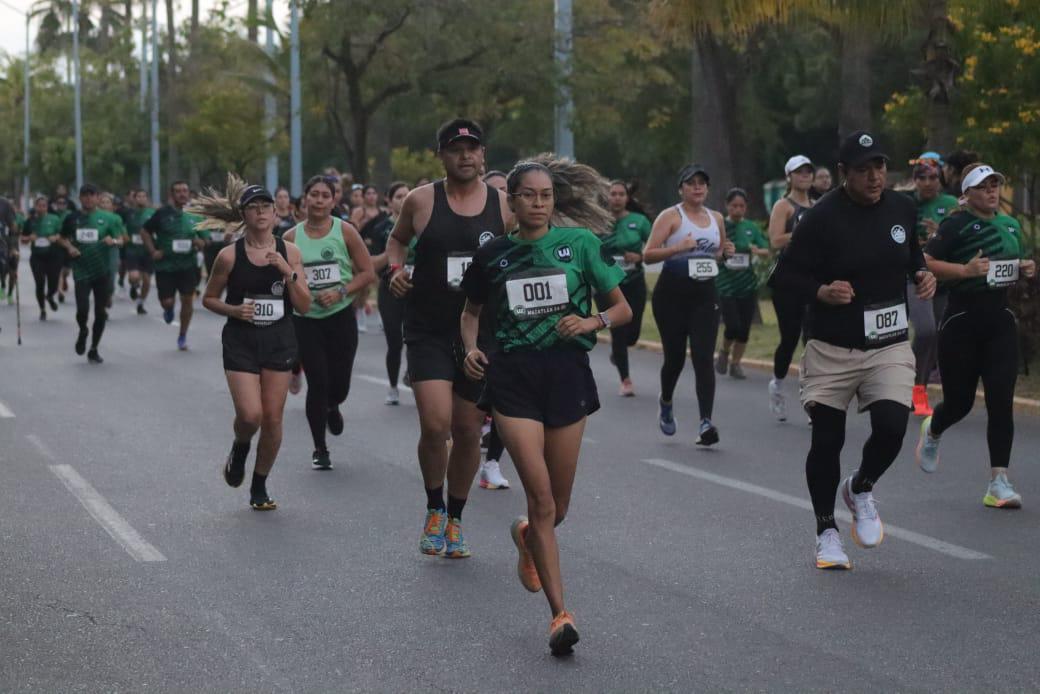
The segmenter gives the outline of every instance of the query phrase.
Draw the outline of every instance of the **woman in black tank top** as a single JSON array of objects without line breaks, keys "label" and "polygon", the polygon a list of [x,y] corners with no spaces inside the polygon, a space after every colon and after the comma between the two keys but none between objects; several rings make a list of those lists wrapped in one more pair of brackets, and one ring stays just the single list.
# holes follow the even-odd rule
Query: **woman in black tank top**
[{"label": "woman in black tank top", "polygon": [[[219,197],[202,197],[192,210],[210,219],[203,225],[216,228],[237,216],[244,227],[244,236],[218,254],[203,297],[203,306],[228,318],[222,334],[224,364],[229,390],[235,407],[234,442],[224,468],[224,478],[230,487],[239,487],[244,479],[246,461],[254,434],[260,431],[256,461],[250,492],[250,506],[257,510],[272,510],[278,507],[267,493],[266,480],[276,458],[282,440],[282,418],[291,369],[297,358],[296,341],[290,316],[293,306],[303,312],[310,308],[311,296],[304,277],[300,251],[293,245],[275,237],[272,233],[276,223],[273,196],[260,186],[248,186],[239,194],[237,206]],[[225,300],[219,298],[226,288]]]}]

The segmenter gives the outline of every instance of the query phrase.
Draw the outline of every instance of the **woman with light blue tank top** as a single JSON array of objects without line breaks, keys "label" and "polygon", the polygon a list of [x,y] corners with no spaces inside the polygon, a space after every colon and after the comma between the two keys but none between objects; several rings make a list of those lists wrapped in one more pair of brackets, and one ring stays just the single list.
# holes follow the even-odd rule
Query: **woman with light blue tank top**
[{"label": "woman with light blue tank top", "polygon": [[301,362],[307,381],[306,413],[314,444],[313,469],[330,470],[332,466],[325,436],[326,429],[334,435],[342,434],[344,423],[340,407],[348,396],[353,364],[358,344],[358,325],[350,308],[356,294],[376,280],[369,254],[359,233],[350,223],[331,216],[335,193],[325,176],[315,176],[305,185],[308,219],[284,234],[285,240],[293,242],[300,250],[307,281],[312,297],[311,308],[304,314],[294,313],[293,317]]},{"label": "woman with light blue tank top", "polygon": [[663,262],[663,269],[653,292],[652,308],[662,341],[664,357],[661,373],[661,392],[659,402],[659,425],[664,435],[673,436],[677,429],[672,410],[672,396],[683,367],[688,344],[695,375],[700,424],[696,444],[713,445],[719,441],[718,431],[711,421],[715,389],[714,353],[719,323],[719,308],[715,283],[719,261],[735,252],[732,244],[726,239],[723,215],[704,206],[708,191],[709,175],[700,165],[690,164],[681,170],[678,181],[681,203],[660,213],[655,223],[643,254],[646,263]]}]

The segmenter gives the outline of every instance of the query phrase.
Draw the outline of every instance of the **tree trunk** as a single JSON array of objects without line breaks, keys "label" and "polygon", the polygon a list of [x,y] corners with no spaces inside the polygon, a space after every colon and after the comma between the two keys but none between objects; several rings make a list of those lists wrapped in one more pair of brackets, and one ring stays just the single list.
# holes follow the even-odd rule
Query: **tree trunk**
[{"label": "tree trunk", "polygon": [[739,140],[734,130],[735,120],[728,115],[734,112],[726,106],[732,101],[733,90],[729,88],[721,47],[713,35],[705,34],[696,39],[691,51],[692,159],[704,167],[711,176],[711,191],[709,200],[711,207],[719,207],[725,190],[736,184],[733,154],[730,143]]},{"label": "tree trunk", "polygon": [[248,40],[254,43],[258,43],[258,0],[248,0],[247,19],[247,24]]},{"label": "tree trunk", "polygon": [[[373,125],[372,130],[374,168],[370,182],[379,187],[380,190],[385,190],[391,181],[393,175],[391,161],[391,132],[389,118],[378,118]],[[485,135],[490,141],[491,135],[491,128],[485,128]]]},{"label": "tree trunk", "polygon": [[923,88],[928,106],[927,117],[927,128],[928,132],[927,149],[942,153],[951,151],[955,143],[956,127],[953,122],[951,102],[957,76],[960,72],[960,65],[954,54],[954,28],[948,17],[948,0],[927,0],[928,36],[923,47],[924,63],[920,72],[923,79]]},{"label": "tree trunk", "polygon": [[199,26],[199,0],[192,0],[191,5],[191,15],[190,30],[193,40],[197,34]]},{"label": "tree trunk", "polygon": [[872,129],[871,104],[870,93],[872,81],[872,74],[869,63],[873,47],[871,33],[860,28],[841,31],[840,36],[841,92],[838,131],[839,138],[843,138],[851,132]]},{"label": "tree trunk", "polygon": [[369,133],[369,114],[360,109],[351,113],[351,120],[353,127],[353,159],[351,163],[351,171],[356,182],[365,183],[369,180],[368,156],[367,149]]}]

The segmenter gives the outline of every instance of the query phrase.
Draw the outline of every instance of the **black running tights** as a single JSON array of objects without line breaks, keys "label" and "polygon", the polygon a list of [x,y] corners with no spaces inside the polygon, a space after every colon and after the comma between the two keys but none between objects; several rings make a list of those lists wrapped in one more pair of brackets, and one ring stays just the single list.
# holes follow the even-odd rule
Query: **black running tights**
[{"label": "black running tights", "polygon": [[943,401],[935,407],[930,429],[934,435],[938,436],[962,419],[971,411],[975,401],[978,382],[982,378],[987,414],[987,439],[991,467],[1008,467],[1014,434],[1013,401],[1018,368],[1018,340],[1016,320],[1009,309],[969,309],[962,312],[951,306],[939,332],[938,362],[942,377]]},{"label": "black running tights", "polygon": [[318,319],[293,316],[300,358],[307,381],[306,414],[311,431],[315,449],[326,451],[326,430],[329,410],[339,407],[348,396],[354,360],[358,345],[357,322],[353,311],[347,308],[325,318]]},{"label": "black running tights", "polygon": [[[817,535],[828,528],[836,528],[834,520],[835,497],[841,480],[840,455],[845,441],[846,411],[816,403],[809,408],[812,425],[811,445],[806,462],[806,475],[817,526]],[[899,455],[909,418],[909,407],[891,400],[880,400],[868,407],[871,423],[871,433],[864,446],[856,484],[869,491]]]},{"label": "black running tights", "polygon": [[59,288],[60,275],[62,267],[62,258],[57,252],[47,255],[35,255],[30,257],[30,267],[34,279],[37,301],[41,310],[45,310],[45,299],[54,297]]},{"label": "black running tights", "polygon": [[91,335],[91,348],[96,349],[100,342],[107,320],[107,306],[110,293],[110,278],[106,275],[89,280],[84,279],[75,281],[76,318],[80,331],[86,331],[90,308],[90,298],[93,293],[94,307],[94,320]]},{"label": "black running tights", "polygon": [[387,346],[385,362],[389,382],[391,387],[397,388],[400,373],[403,345],[403,325],[405,306],[404,300],[398,298],[393,295],[385,282],[379,282],[377,301]]},{"label": "black running tights", "polygon": [[808,305],[801,299],[792,293],[774,290],[772,299],[777,319],[780,336],[780,341],[774,352],[774,378],[781,379],[786,378],[800,337],[805,341],[804,334],[804,324]]},{"label": "black running tights", "polygon": [[[640,337],[642,320],[647,301],[647,290],[645,278],[641,276],[624,283],[619,286],[632,311],[632,319],[624,325],[610,330],[611,338],[611,359],[617,370],[621,381],[630,377],[628,349],[636,345]],[[597,298],[597,303],[600,311],[607,311],[603,296]]]},{"label": "black running tights", "polygon": [[652,299],[652,308],[662,341],[664,360],[660,374],[661,388],[661,400],[671,402],[676,384],[683,369],[688,345],[696,383],[696,391],[700,417],[710,419],[712,415],[715,390],[715,375],[713,360],[719,325],[719,312],[713,288],[702,288],[693,295],[680,291],[661,290],[667,273],[662,273]]}]

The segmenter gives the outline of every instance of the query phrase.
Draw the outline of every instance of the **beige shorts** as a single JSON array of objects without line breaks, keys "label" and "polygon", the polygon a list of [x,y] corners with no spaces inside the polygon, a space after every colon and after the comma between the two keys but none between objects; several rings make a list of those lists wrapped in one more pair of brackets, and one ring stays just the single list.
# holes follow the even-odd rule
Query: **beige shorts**
[{"label": "beige shorts", "polygon": [[806,346],[801,361],[800,384],[800,399],[804,408],[812,402],[843,410],[847,410],[854,396],[858,398],[859,413],[874,403],[883,400],[890,400],[911,406],[915,375],[914,357],[909,341],[874,350],[862,350],[839,347],[817,340],[810,340]]}]

